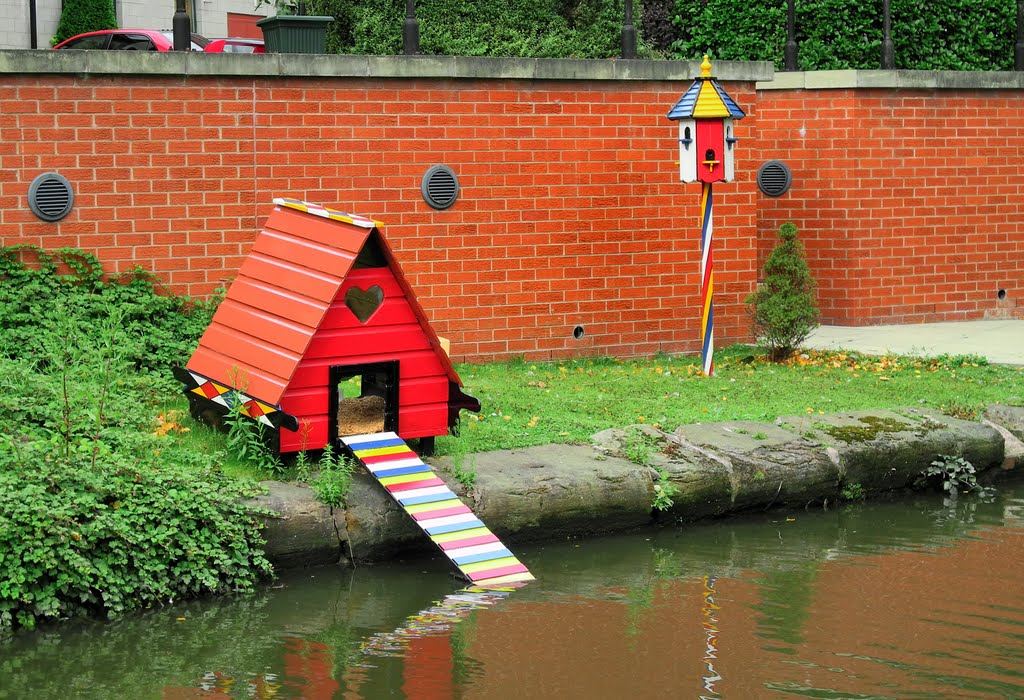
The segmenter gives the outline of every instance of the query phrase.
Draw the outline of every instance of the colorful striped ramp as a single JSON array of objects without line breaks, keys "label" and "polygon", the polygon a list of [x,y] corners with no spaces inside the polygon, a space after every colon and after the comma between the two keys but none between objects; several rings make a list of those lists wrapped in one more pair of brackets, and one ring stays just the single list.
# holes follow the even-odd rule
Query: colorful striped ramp
[{"label": "colorful striped ramp", "polygon": [[445,484],[394,432],[342,437],[342,440],[365,467],[472,584],[474,588],[488,588],[534,580],[528,570]]}]

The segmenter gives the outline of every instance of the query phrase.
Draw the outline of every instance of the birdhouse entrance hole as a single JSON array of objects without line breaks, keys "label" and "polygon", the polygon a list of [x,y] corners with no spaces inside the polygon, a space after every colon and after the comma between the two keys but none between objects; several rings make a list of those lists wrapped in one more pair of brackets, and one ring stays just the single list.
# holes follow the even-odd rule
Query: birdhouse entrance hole
[{"label": "birdhouse entrance hole", "polygon": [[337,437],[375,433],[398,430],[398,361],[331,367],[329,378],[331,434]]}]

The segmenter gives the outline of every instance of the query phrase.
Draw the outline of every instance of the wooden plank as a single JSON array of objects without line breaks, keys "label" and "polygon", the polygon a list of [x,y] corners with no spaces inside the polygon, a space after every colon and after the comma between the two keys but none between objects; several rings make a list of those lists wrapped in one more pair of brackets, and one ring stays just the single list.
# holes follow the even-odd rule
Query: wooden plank
[{"label": "wooden plank", "polygon": [[[351,449],[355,457],[385,487],[396,502],[446,555],[461,574],[476,585],[497,585],[497,581],[508,583],[526,582],[533,579],[527,568],[442,481],[421,460],[408,458],[401,450],[404,443],[395,432],[343,437],[342,441]],[[378,459],[385,464],[404,464],[391,469],[377,469]]]},{"label": "wooden plank", "polygon": [[428,377],[400,379],[399,406],[410,406],[428,404],[447,404],[449,397],[449,379],[445,376]]},{"label": "wooden plank", "polygon": [[[296,293],[254,278],[239,276],[232,283],[226,297],[268,312],[283,316],[298,324],[314,328],[318,327],[330,303]],[[213,320],[216,324],[216,312]]]},{"label": "wooden plank", "polygon": [[448,408],[447,403],[399,407],[399,426],[403,437],[408,438],[431,436],[446,435],[448,431]]},{"label": "wooden plank", "polygon": [[[269,341],[244,334],[224,326],[211,325],[204,334],[200,345],[233,360],[221,373],[235,365],[244,365],[255,368],[249,375],[267,374],[288,380],[301,357],[297,354],[276,346]],[[246,390],[247,386],[239,386],[241,390]],[[269,402],[277,402],[265,399]]]},{"label": "wooden plank", "polygon": [[356,253],[339,249],[335,247],[296,237],[287,233],[264,230],[257,238],[251,250],[259,255],[284,261],[322,273],[326,273],[343,279],[354,264]]},{"label": "wooden plank", "polygon": [[314,332],[313,328],[290,322],[285,319],[234,300],[225,299],[218,308],[216,312],[218,323],[236,331],[261,338],[273,338],[275,344],[300,355],[304,351]]},{"label": "wooden plank", "polygon": [[345,222],[329,219],[286,207],[278,207],[273,210],[266,223],[264,230],[268,232],[286,232],[290,235],[323,245],[331,245],[355,254],[361,250],[370,234],[371,230]]},{"label": "wooden plank", "polygon": [[244,261],[239,269],[239,278],[246,277],[317,300],[321,306],[325,304],[329,305],[336,297],[343,280],[342,275],[319,272],[287,261],[262,255],[254,251]]},{"label": "wooden plank", "polygon": [[369,326],[348,330],[328,331],[318,332],[311,341],[305,356],[311,359],[326,358],[349,359],[334,364],[353,364],[366,361],[364,356],[376,353],[387,354],[417,350],[430,349],[429,343],[417,325],[404,325],[378,328]]},{"label": "wooden plank", "polygon": [[[371,363],[398,360],[400,368],[400,380],[412,378],[443,375],[440,364],[433,352],[427,349],[394,353],[367,353],[359,356],[359,363]],[[343,358],[346,362],[339,362],[339,358],[326,357],[314,359],[305,356],[295,372],[289,385],[290,388],[327,387],[330,367],[336,364],[350,364],[351,357]]]}]

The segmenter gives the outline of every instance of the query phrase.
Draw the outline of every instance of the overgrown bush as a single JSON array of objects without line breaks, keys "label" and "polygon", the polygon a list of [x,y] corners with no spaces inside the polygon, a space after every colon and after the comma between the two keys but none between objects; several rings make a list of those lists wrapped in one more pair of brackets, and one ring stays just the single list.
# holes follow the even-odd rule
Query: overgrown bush
[{"label": "overgrown bush", "polygon": [[[1015,1],[941,0],[925,3],[914,0],[892,0],[891,12],[895,67],[905,69],[982,70],[1009,70],[1013,66]],[[672,44],[674,57],[692,59],[706,52],[720,59],[770,61],[782,69],[786,27],[786,3],[770,0],[675,0],[674,21],[680,37]],[[800,70],[818,70],[851,68],[874,69],[880,66],[883,19],[880,4],[850,0],[802,0],[795,3]]]},{"label": "overgrown bush", "polygon": [[[576,58],[608,58],[620,56],[624,12],[622,0],[536,0],[531,2],[497,3],[481,0],[435,0],[417,3],[421,51],[428,54]],[[786,34],[786,3],[775,0],[635,0],[633,21],[638,33],[639,56],[696,59],[706,52],[716,59],[770,61],[782,69]],[[937,0],[925,4],[914,0],[891,0],[892,33],[897,69],[1006,70],[1013,68],[1015,1]],[[880,67],[883,18],[880,5],[849,0],[798,0],[795,7],[800,70]],[[309,0],[308,12],[336,17],[328,29],[327,52],[388,55],[401,54],[405,3],[401,0]]]},{"label": "overgrown bush", "polygon": [[[420,49],[425,54],[479,56],[605,58],[620,55],[623,8],[618,0],[540,0],[512,3],[496,3],[485,0],[437,0],[429,3],[418,3],[416,13],[420,29]],[[381,55],[401,54],[405,3],[401,0],[311,0],[307,6],[308,12],[336,17],[328,31],[327,48],[328,52]],[[646,46],[640,46],[640,53],[650,53]]]},{"label": "overgrown bush", "polygon": [[65,247],[51,253],[32,245],[0,247],[0,357],[31,360],[42,356],[42,346],[51,335],[57,319],[52,309],[58,304],[70,310],[81,326],[75,331],[87,334],[116,308],[128,333],[124,359],[132,370],[153,374],[151,381],[156,384],[166,381],[165,387],[170,388],[170,368],[187,360],[210,321],[218,300],[201,301],[166,293],[155,276],[140,268],[106,278],[101,264],[93,254]]},{"label": "overgrown bush", "polygon": [[87,325],[65,301],[50,310],[54,325],[42,335],[38,360],[0,357],[0,458],[0,631],[78,615],[116,615],[127,610],[205,594],[249,589],[271,567],[262,553],[261,525],[256,513],[241,501],[257,488],[223,476],[214,467],[218,456],[191,451],[164,431],[154,431],[153,412],[147,401],[148,377],[132,372],[126,357],[137,342],[125,330],[124,318],[116,307],[105,320],[91,317]]},{"label": "overgrown bush", "polygon": [[795,224],[787,223],[781,226],[779,234],[781,241],[770,254],[764,265],[764,278],[757,291],[746,299],[746,303],[750,304],[755,333],[767,346],[769,358],[774,361],[786,360],[818,325],[818,308],[814,297],[815,282],[806,261],[802,244],[797,239],[798,233]]},{"label": "overgrown bush", "polygon": [[56,32],[51,41],[52,46],[76,35],[87,32],[106,29],[113,29],[118,27],[113,0],[65,0],[62,4],[62,11]]}]

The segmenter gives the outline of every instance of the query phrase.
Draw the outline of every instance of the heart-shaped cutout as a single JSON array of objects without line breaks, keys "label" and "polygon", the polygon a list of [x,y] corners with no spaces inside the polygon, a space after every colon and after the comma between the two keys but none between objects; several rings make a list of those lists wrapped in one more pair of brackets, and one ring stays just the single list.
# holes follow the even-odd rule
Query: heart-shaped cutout
[{"label": "heart-shaped cutout", "polygon": [[354,286],[349,288],[345,295],[345,304],[357,318],[360,322],[365,324],[381,305],[385,296],[381,287],[375,285],[366,290]]}]

